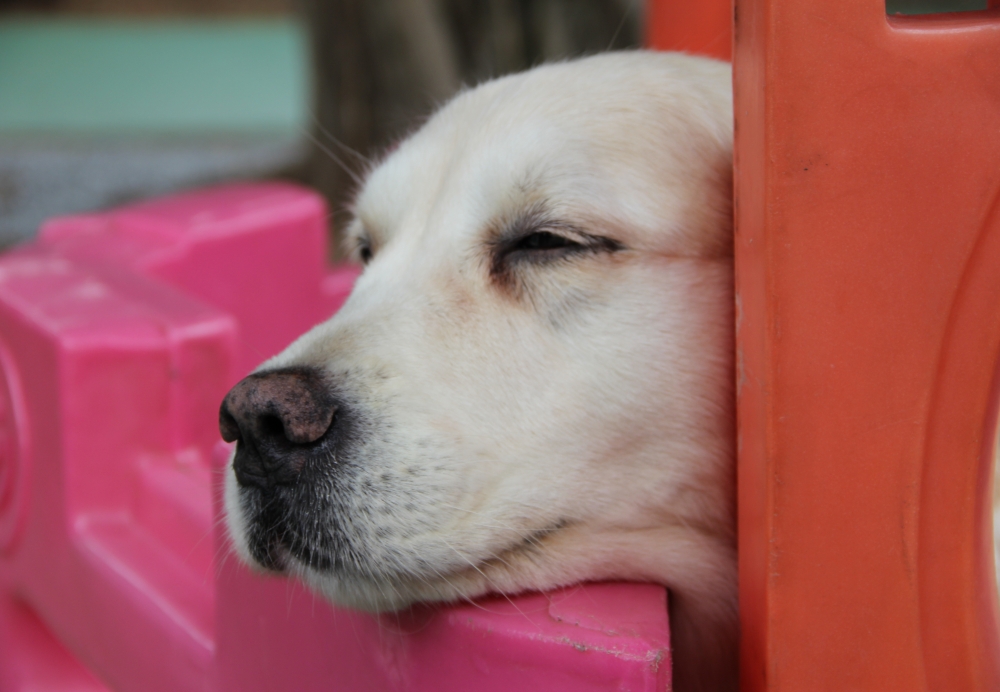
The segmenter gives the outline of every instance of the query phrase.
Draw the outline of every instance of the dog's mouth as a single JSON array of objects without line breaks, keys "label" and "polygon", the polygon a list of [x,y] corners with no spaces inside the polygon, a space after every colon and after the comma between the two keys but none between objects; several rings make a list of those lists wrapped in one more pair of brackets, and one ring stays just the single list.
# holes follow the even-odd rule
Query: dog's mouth
[{"label": "dog's mouth", "polygon": [[[245,515],[250,518],[248,525],[247,546],[252,557],[259,566],[269,571],[282,572],[287,570],[291,554],[287,544],[289,537],[285,517],[284,502],[273,493],[254,492],[244,489],[241,493]],[[251,508],[246,505],[256,506]]]},{"label": "dog's mouth", "polygon": [[334,572],[335,559],[310,545],[286,529],[279,529],[252,542],[250,546],[251,554],[261,567],[268,571],[279,573],[290,573],[294,564],[319,572]]},{"label": "dog's mouth", "polygon": [[320,577],[331,576],[344,580],[399,586],[412,583],[426,584],[434,582],[447,583],[457,579],[480,576],[497,567],[510,565],[522,558],[536,559],[553,537],[571,525],[570,521],[562,519],[550,523],[542,528],[519,535],[499,547],[488,550],[463,550],[449,542],[441,541],[440,552],[454,556],[449,565],[431,563],[417,556],[412,561],[379,559],[375,555],[389,553],[383,545],[353,546],[334,529],[307,535],[301,528],[303,522],[289,506],[288,499],[277,493],[269,493],[271,497],[252,498],[249,517],[248,546],[251,555],[260,567],[269,571],[286,574],[309,573]]},{"label": "dog's mouth", "polygon": [[[242,488],[241,495],[244,514],[248,519],[247,546],[251,555],[259,566],[269,571],[281,573],[289,572],[293,562],[321,573],[337,569],[337,558],[333,549],[323,546],[319,537],[306,535],[305,522],[295,520],[296,513],[291,509],[301,499],[293,497],[294,488],[277,487],[266,490]],[[330,541],[332,532],[323,532],[322,540]]]}]

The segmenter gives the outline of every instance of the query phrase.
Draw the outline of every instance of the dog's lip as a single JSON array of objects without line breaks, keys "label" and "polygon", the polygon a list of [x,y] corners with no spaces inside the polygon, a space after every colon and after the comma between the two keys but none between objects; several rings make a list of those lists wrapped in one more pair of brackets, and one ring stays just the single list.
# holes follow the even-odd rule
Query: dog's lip
[{"label": "dog's lip", "polygon": [[262,542],[257,542],[250,546],[250,551],[255,562],[262,568],[268,571],[278,573],[287,573],[291,556],[287,547],[283,545],[277,536],[269,536]]},{"label": "dog's lip", "polygon": [[325,551],[298,537],[291,531],[285,523],[269,528],[266,535],[252,552],[255,560],[267,570],[280,573],[290,573],[296,565],[320,573],[335,571],[336,559]]}]

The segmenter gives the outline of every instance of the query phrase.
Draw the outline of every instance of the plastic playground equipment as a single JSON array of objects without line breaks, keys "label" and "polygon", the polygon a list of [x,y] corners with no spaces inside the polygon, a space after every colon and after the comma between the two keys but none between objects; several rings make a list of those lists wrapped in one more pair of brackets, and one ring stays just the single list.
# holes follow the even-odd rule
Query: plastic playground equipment
[{"label": "plastic playground equipment", "polygon": [[736,265],[738,302],[739,528],[743,690],[786,692],[829,690],[969,692],[1000,689],[1000,647],[991,538],[992,474],[997,430],[1000,352],[1000,3],[979,12],[889,17],[883,0],[847,0],[819,3],[802,0],[738,1],[734,49],[736,132]]},{"label": "plastic playground equipment", "polygon": [[222,469],[229,450],[217,437],[217,407],[228,388],[262,360],[335,311],[350,291],[357,270],[325,268],[326,208],[314,193],[273,183],[206,190],[98,214],[57,219],[44,226],[36,242],[0,257],[0,690],[64,690],[167,691],[534,689],[559,690],[663,690],[669,686],[670,666],[665,589],[647,585],[597,585],[449,608],[422,608],[395,617],[335,611],[291,581],[254,575],[229,555],[219,508]]}]

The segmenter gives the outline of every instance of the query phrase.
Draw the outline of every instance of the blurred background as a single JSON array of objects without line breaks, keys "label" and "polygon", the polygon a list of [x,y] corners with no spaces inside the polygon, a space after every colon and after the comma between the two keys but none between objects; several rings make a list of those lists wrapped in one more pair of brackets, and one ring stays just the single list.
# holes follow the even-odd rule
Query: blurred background
[{"label": "blurred background", "polygon": [[351,174],[414,127],[459,88],[545,61],[641,45],[644,17],[643,0],[0,0],[0,248],[30,237],[43,220],[54,215],[102,208],[183,188],[231,180],[278,176],[318,188],[330,201],[333,227],[352,193]]}]

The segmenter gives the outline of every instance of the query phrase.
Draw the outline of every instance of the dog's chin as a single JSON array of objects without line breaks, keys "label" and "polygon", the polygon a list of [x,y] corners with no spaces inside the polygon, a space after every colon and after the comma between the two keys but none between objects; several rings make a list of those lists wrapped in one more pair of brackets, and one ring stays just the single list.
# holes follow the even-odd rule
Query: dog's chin
[{"label": "dog's chin", "polygon": [[443,578],[418,582],[407,579],[388,579],[377,581],[340,574],[317,571],[292,560],[289,566],[289,573],[301,580],[311,589],[335,606],[373,613],[391,612],[403,610],[417,603],[447,602],[470,599],[487,593],[490,589],[483,587],[477,588],[465,580]]},{"label": "dog's chin", "polygon": [[534,574],[519,573],[518,569],[498,568],[493,563],[480,565],[463,570],[426,579],[400,578],[377,581],[310,569],[293,559],[289,565],[289,573],[301,580],[333,605],[373,613],[390,612],[402,610],[418,603],[446,603],[463,602],[493,594],[511,595],[526,591],[544,590],[576,581],[575,579],[553,581]]},{"label": "dog's chin", "polygon": [[[384,569],[358,570],[318,569],[307,561],[296,556],[287,546],[276,544],[270,548],[267,561],[261,561],[247,546],[245,540],[239,540],[239,534],[233,533],[236,552],[244,562],[257,572],[295,577],[334,606],[375,613],[399,611],[419,603],[445,603],[465,601],[492,594],[510,595],[526,591],[544,590],[580,581],[579,567],[554,559],[536,546],[515,545],[489,559],[449,572],[438,572],[432,575],[392,574]],[[545,537],[547,543],[553,538]]]}]

